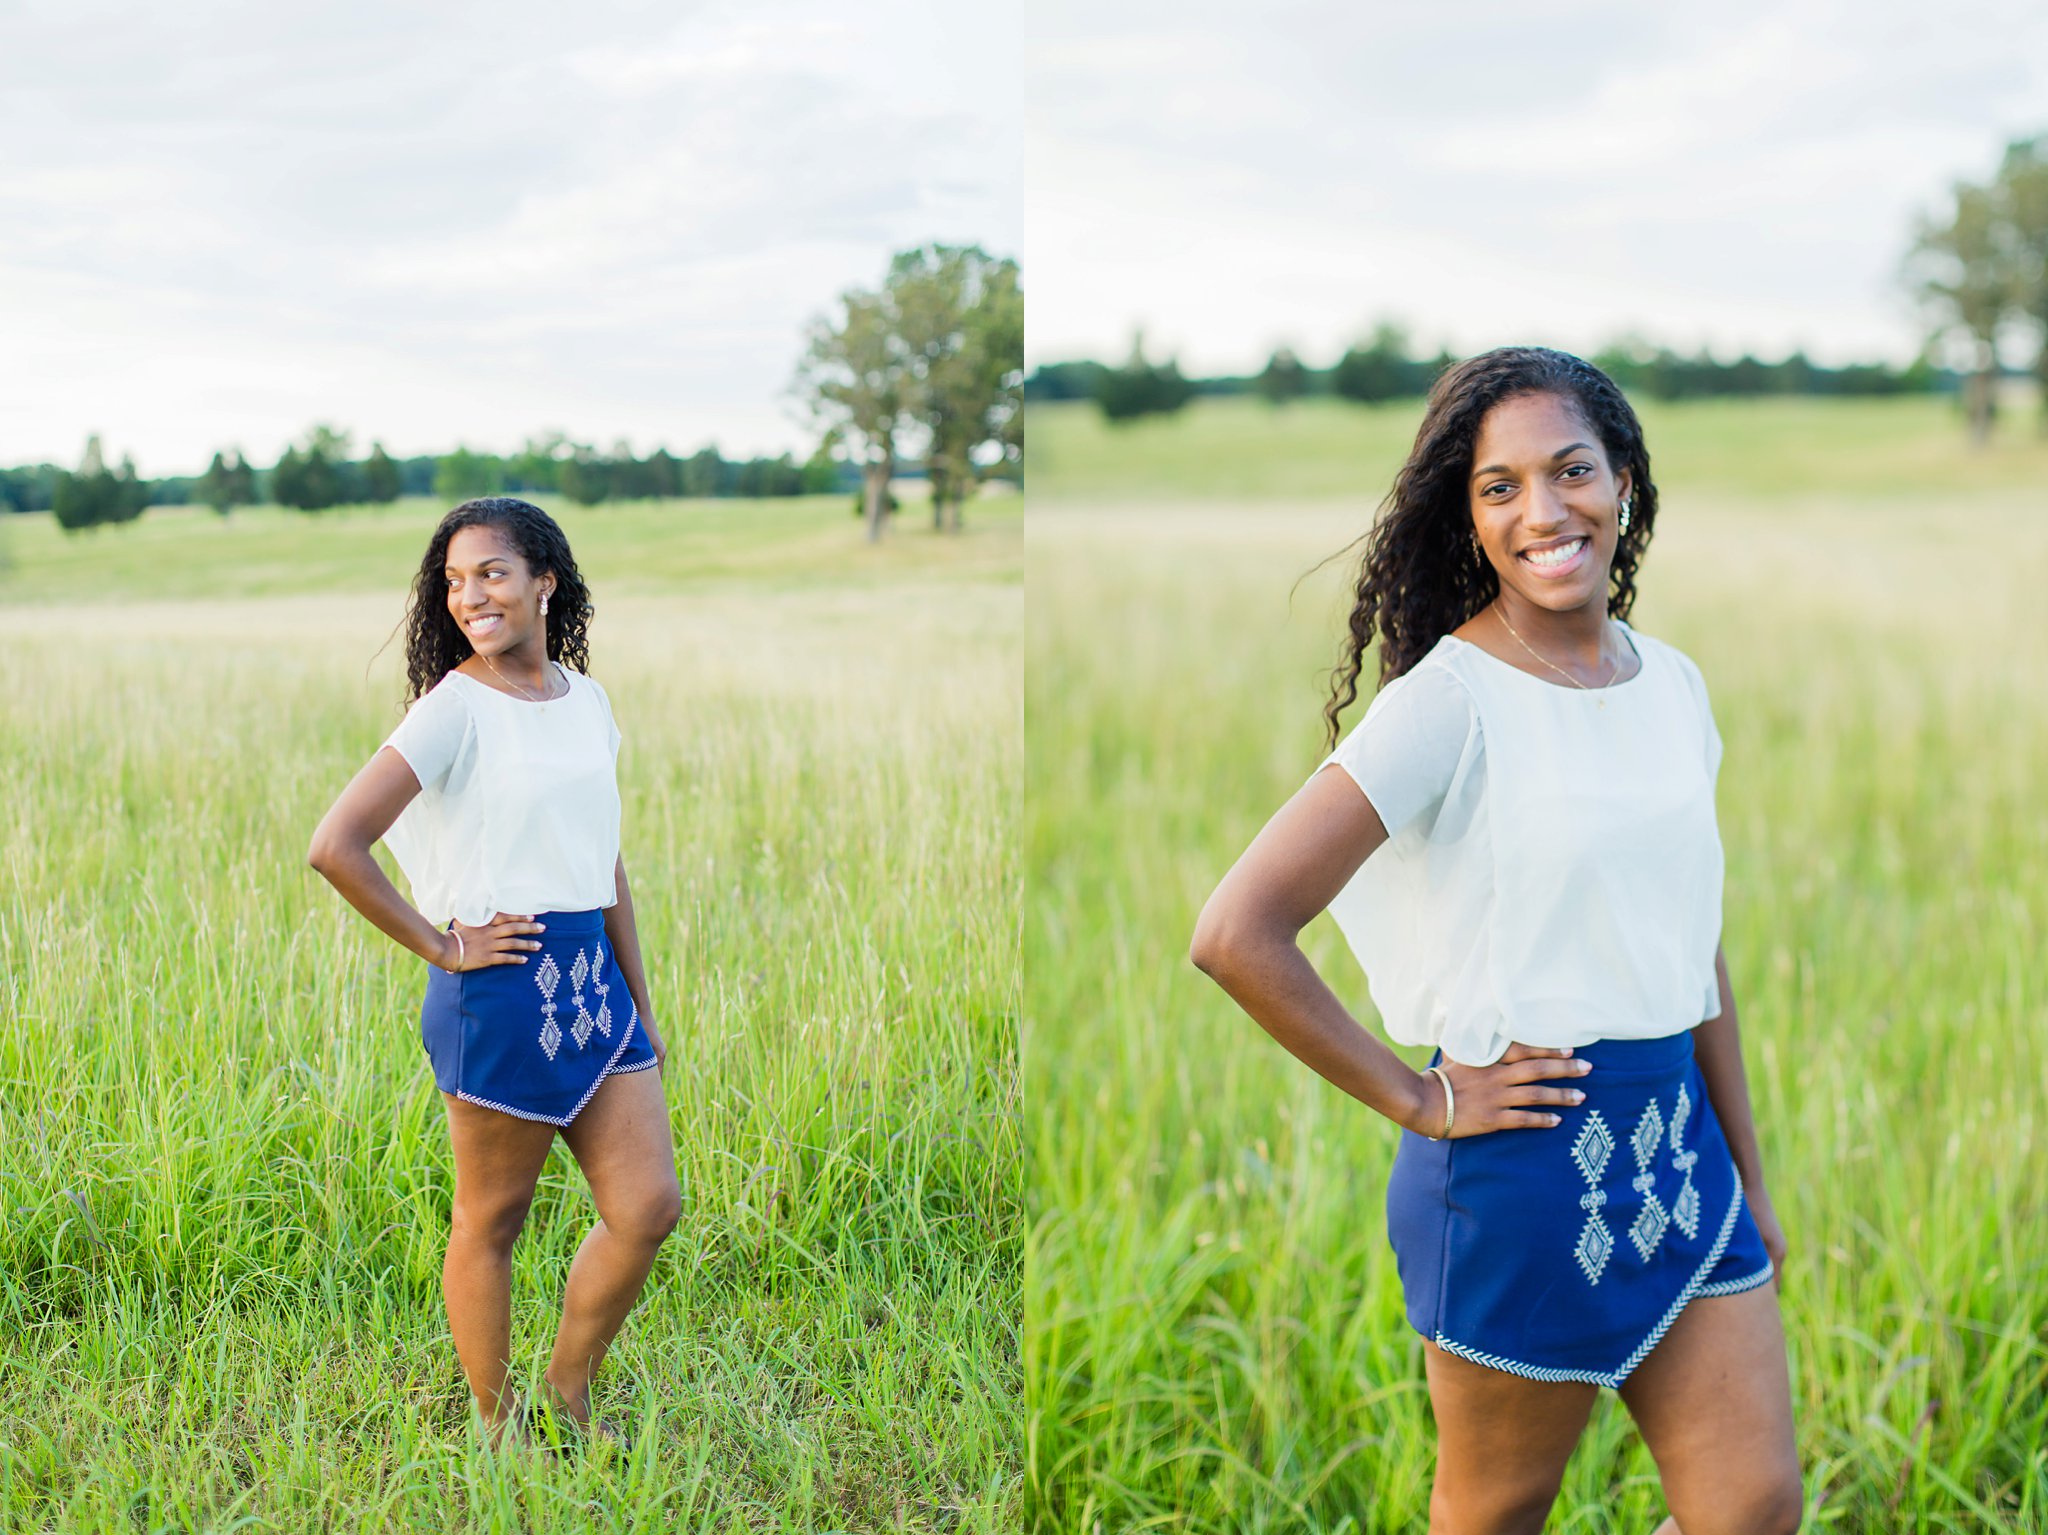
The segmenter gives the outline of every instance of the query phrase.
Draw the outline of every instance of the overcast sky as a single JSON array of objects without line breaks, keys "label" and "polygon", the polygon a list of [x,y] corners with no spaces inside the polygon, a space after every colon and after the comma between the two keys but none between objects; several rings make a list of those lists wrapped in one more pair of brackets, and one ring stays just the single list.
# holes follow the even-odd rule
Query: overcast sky
[{"label": "overcast sky", "polygon": [[809,448],[815,439],[784,397],[807,321],[847,286],[877,282],[893,250],[931,237],[1022,257],[1022,76],[1008,14],[895,0],[779,0],[772,5],[494,0],[488,4],[102,3],[96,0],[0,0],[0,464],[76,461],[89,431],[154,475],[196,470],[229,443],[265,463],[318,420],[403,454],[467,445],[504,451],[548,427],[597,443],[689,451],[714,438],[728,456]]},{"label": "overcast sky", "polygon": [[1588,350],[1628,329],[1670,344],[1779,355],[1799,344],[1822,361],[1911,357],[1921,338],[1896,278],[1916,210],[1936,208],[1954,178],[1988,176],[2008,138],[2048,131],[2048,7],[2035,0],[1967,0],[1947,6],[1879,0],[1727,0],[1715,5],[1644,5],[1618,0],[1334,4],[1276,0],[1255,8],[1203,0],[1030,0],[1027,179],[1030,237],[1029,357],[1123,356],[1139,323],[1155,356],[1173,352],[1195,373],[1253,370],[1283,341],[1321,367],[1382,315],[1407,321],[1420,345],[1466,352],[1523,340]]}]

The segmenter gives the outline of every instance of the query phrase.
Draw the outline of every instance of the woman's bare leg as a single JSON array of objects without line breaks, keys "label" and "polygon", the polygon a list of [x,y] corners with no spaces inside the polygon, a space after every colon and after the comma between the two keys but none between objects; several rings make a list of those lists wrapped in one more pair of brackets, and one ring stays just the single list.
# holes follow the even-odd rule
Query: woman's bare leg
[{"label": "woman's bare leg", "polygon": [[1669,1330],[1619,1390],[1657,1464],[1672,1519],[1660,1526],[1659,1535],[1790,1535],[1801,1523],[1803,1496],[1790,1398],[1789,1369],[1775,1283],[1736,1294],[1692,1299]]},{"label": "woman's bare leg", "polygon": [[499,1431],[510,1406],[505,1384],[509,1366],[511,1252],[531,1204],[537,1181],[556,1128],[468,1103],[443,1092],[456,1164],[456,1181],[450,1235],[443,1269],[443,1288],[455,1347],[481,1414],[494,1431]]},{"label": "woman's bare leg", "polygon": [[1438,1457],[1430,1504],[1430,1535],[1539,1535],[1564,1473],[1600,1390],[1591,1384],[1538,1382],[1466,1360],[1424,1341],[1425,1365],[1437,1429]]},{"label": "woman's bare leg", "polygon": [[609,1076],[563,1134],[590,1186],[600,1217],[580,1246],[572,1264],[559,1327],[546,1377],[563,1411],[580,1422],[589,1422],[589,1383],[643,1287],[661,1245],[679,1219],[680,1197],[668,1112],[658,1070]]}]

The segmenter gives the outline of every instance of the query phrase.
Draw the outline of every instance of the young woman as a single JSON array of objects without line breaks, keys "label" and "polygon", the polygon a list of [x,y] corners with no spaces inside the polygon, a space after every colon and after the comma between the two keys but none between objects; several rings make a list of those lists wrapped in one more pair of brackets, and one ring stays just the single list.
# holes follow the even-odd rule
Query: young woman
[{"label": "young woman", "polygon": [[[679,1189],[659,1069],[667,1049],[656,1032],[619,843],[618,734],[606,693],[587,673],[590,600],[561,529],[542,509],[502,496],[458,505],[437,526],[417,575],[407,618],[410,707],[403,721],[337,799],[316,830],[308,859],[370,923],[430,963],[420,1033],[445,1105],[457,1172],[443,1283],[454,1343],[476,1402],[495,1438],[527,1436],[526,1412],[508,1388],[511,1252],[558,1130],[587,1178],[600,1216],[576,1253],[545,1381],[557,1413],[620,1444],[617,1426],[591,1423],[589,1385],[679,1215]],[[393,850],[419,905],[407,905],[370,853],[379,837]]]},{"label": "young woman", "polygon": [[[1433,389],[1414,447],[1367,542],[1345,654],[1326,713],[1333,752],[1262,830],[1202,911],[1191,957],[1291,1053],[1402,1128],[1385,1204],[1409,1321],[1421,1335],[1439,1441],[1432,1532],[1540,1531],[1601,1385],[1617,1388],[1652,1451],[1673,1516],[1659,1535],[1765,1535],[1798,1527],[1802,1497],[1774,1276],[1787,1246],[1765,1190],[1720,934],[1722,856],[1712,803],[1721,749],[1700,674],[1686,656],[1625,623],[1657,505],[1639,420],[1610,378],[1578,358],[1546,349],[1503,348],[1450,368]],[[1420,1075],[1357,1024],[1296,946],[1299,929],[1328,907],[1360,959],[1389,1036],[1437,1049]],[[1376,644],[1382,685],[1362,721],[1337,745],[1367,647]]]}]

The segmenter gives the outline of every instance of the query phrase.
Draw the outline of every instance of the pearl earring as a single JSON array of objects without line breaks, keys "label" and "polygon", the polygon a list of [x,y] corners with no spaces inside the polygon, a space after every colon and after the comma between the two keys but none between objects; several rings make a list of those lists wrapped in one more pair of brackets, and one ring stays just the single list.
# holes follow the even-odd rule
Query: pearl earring
[{"label": "pearl earring", "polygon": [[544,621],[548,611],[548,595],[544,592],[541,597],[540,602],[540,615]]},{"label": "pearl earring", "polygon": [[1630,529],[1632,501],[1625,498],[1619,503],[1618,514],[1619,531],[1625,535]]}]

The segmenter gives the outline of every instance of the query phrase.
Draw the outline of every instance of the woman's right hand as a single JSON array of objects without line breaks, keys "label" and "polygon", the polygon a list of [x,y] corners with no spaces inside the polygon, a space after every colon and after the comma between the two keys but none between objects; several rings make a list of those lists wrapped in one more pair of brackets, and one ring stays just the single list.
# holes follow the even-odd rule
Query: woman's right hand
[{"label": "woman's right hand", "polygon": [[527,954],[540,948],[541,944],[522,935],[543,933],[546,928],[530,915],[508,915],[500,912],[487,924],[473,927],[454,920],[444,942],[443,969],[458,973],[495,965],[527,963]]},{"label": "woman's right hand", "polygon": [[[1535,1048],[1513,1041],[1498,1061],[1485,1067],[1460,1064],[1446,1058],[1438,1063],[1451,1080],[1454,1102],[1451,1139],[1471,1137],[1503,1129],[1555,1127],[1561,1118],[1546,1106],[1571,1106],[1583,1101],[1584,1093],[1575,1087],[1553,1084],[1578,1078],[1590,1070],[1590,1062],[1572,1057],[1569,1049]],[[1439,1138],[1445,1116],[1445,1091],[1432,1070],[1419,1074],[1417,1104],[1404,1126],[1430,1138]]]}]

